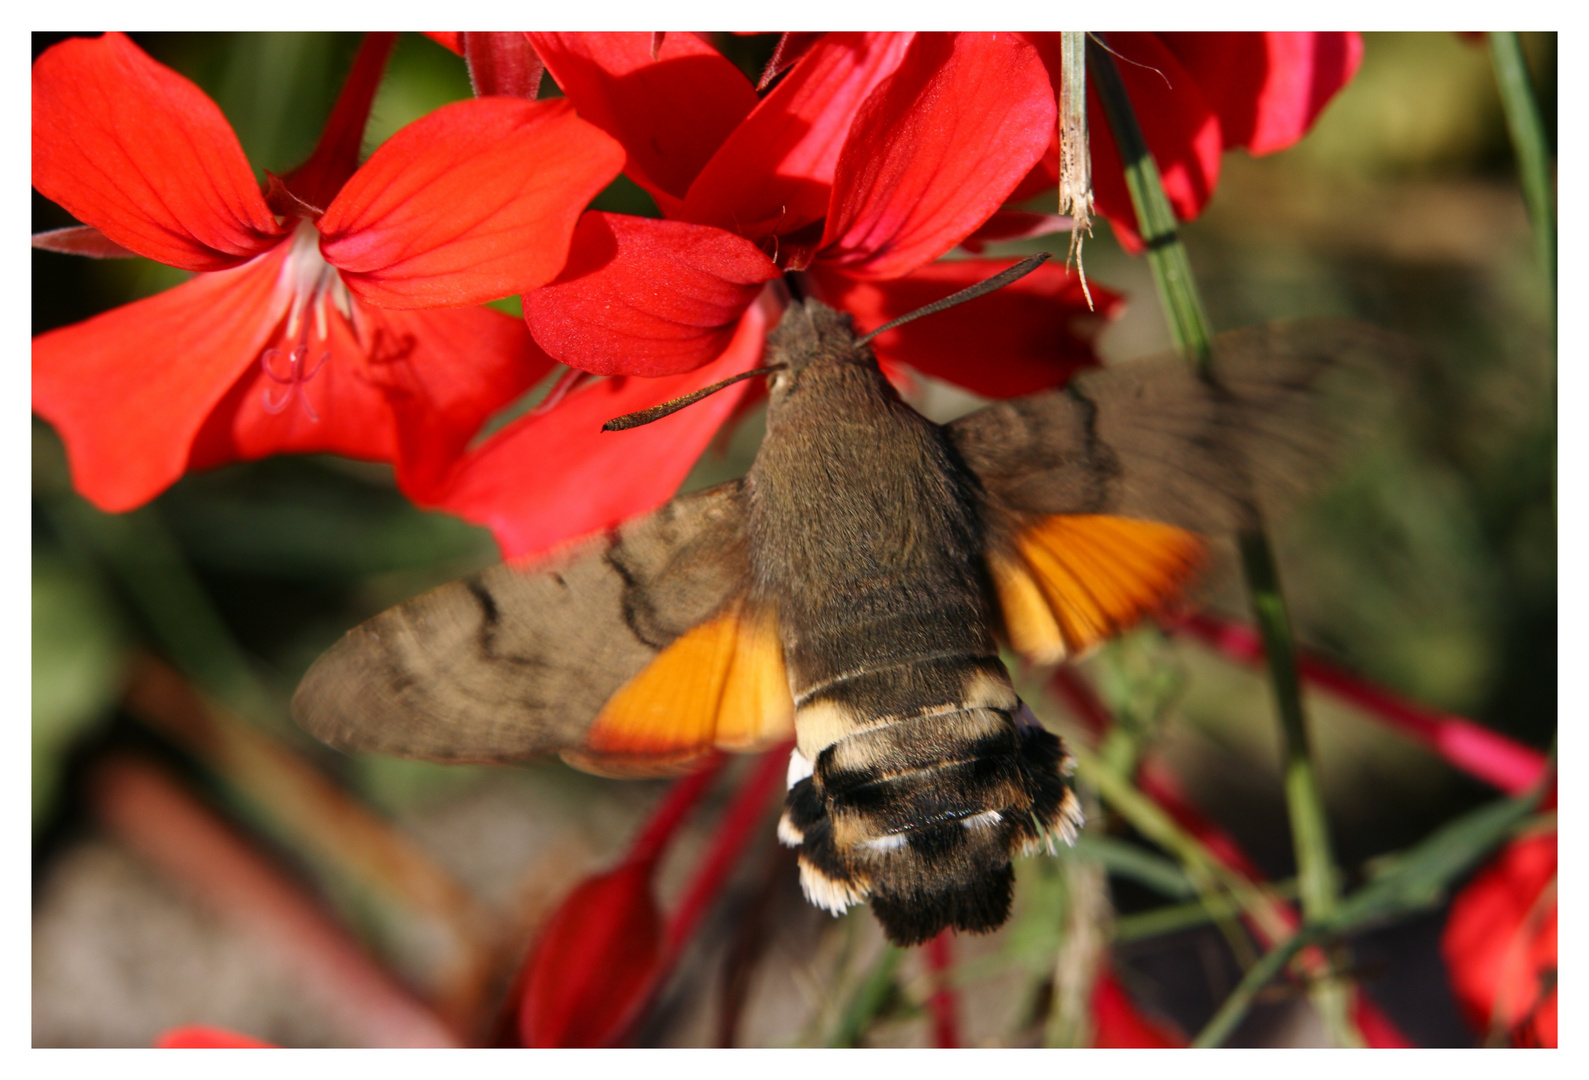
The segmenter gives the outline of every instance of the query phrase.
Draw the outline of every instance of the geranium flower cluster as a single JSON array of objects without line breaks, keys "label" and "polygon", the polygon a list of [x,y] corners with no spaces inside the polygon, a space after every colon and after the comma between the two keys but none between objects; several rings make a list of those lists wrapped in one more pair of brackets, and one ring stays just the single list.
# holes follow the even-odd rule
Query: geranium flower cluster
[{"label": "geranium flower cluster", "polygon": [[[221,110],[196,86],[115,33],[54,45],[33,65],[33,185],[83,224],[35,237],[35,246],[81,255],[140,255],[195,273],[186,284],[34,339],[33,406],[64,438],[77,490],[104,510],[128,510],[151,499],[187,472],[282,453],[326,452],[390,464],[409,498],[491,527],[506,556],[531,554],[653,508],[670,496],[721,426],[755,400],[747,382],[644,429],[603,437],[600,423],[752,368],[791,288],[851,312],[863,330],[989,276],[1012,261],[960,257],[985,243],[1068,227],[1067,220],[1030,209],[1058,175],[1056,35],[1004,33],[808,33],[783,35],[758,85],[701,36],[685,33],[481,33],[431,35],[467,61],[478,97],[445,106],[402,129],[360,162],[364,127],[394,36],[369,34],[309,161],[260,185]],[[1361,49],[1355,34],[1110,35],[1178,213],[1192,217],[1212,194],[1223,149],[1275,150],[1297,139],[1354,70]],[[1053,264],[971,306],[882,334],[874,346],[891,374],[909,368],[995,398],[1057,385],[1092,359],[1092,339],[1120,298],[1095,285],[1089,308],[1075,276]],[[1105,123],[1092,125],[1098,208],[1132,244],[1129,204]],[[653,197],[658,218],[587,209],[620,170]],[[570,368],[546,403],[474,445],[485,424],[561,366]],[[480,305],[519,295],[523,321]],[[544,71],[564,96],[541,96]]]}]

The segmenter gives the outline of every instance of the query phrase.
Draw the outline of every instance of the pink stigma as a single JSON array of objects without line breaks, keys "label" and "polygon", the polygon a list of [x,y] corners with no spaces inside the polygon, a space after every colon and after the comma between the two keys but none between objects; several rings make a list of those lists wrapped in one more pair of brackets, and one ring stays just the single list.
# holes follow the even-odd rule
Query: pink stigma
[{"label": "pink stigma", "polygon": [[300,401],[311,422],[319,422],[319,417],[302,387],[322,369],[330,357],[329,352],[323,352],[312,368],[305,368],[310,353],[306,341],[301,343],[288,354],[286,374],[278,373],[273,366],[282,354],[276,347],[263,351],[260,358],[262,370],[268,379],[286,388],[278,400],[272,400],[272,387],[266,386],[263,391],[261,405],[268,414],[275,415],[281,414],[296,397]]}]

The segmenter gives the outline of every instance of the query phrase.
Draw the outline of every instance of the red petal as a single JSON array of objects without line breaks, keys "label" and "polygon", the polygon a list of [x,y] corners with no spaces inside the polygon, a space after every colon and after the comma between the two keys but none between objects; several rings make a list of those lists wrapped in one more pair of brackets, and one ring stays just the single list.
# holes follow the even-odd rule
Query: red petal
[{"label": "red petal", "polygon": [[236,269],[203,275],[174,289],[34,338],[32,368],[33,410],[56,427],[66,446],[76,489],[102,510],[115,512],[133,508],[152,498],[183,474],[195,434],[215,405],[256,358],[275,329],[284,306],[277,287],[286,247]]},{"label": "red petal", "polygon": [[32,68],[32,176],[34,188],[129,250],[189,271],[234,267],[276,245],[282,233],[266,205],[238,141],[218,107],[197,86],[151,59],[120,32],[93,39],[69,39],[46,50]]},{"label": "red petal", "polygon": [[618,174],[622,150],[600,131],[576,117],[566,101],[535,102],[506,98],[482,98],[449,104],[395,133],[351,178],[316,226],[323,235],[322,250],[356,296],[390,309],[478,304],[535,288],[554,278],[564,263],[573,226],[587,202]]},{"label": "red petal", "polygon": [[823,238],[821,260],[857,277],[897,278],[935,259],[964,238],[992,214],[1043,155],[1055,125],[1055,99],[1039,54],[1029,43],[1013,33],[918,34],[897,71],[871,94],[856,116],[836,170],[832,202]]},{"label": "red petal", "polygon": [[[1009,397],[1063,384],[1077,369],[1097,363],[1091,341],[1119,308],[1120,297],[1094,283],[1090,285],[1097,311],[1088,311],[1079,280],[1051,261],[1015,282],[981,298],[887,331],[871,343],[880,361],[905,364],[988,397]],[[866,331],[998,273],[1014,263],[1010,258],[936,262],[901,280],[867,283],[829,272],[813,275],[824,300],[853,313],[858,329]]]},{"label": "red petal", "polygon": [[[266,194],[268,202],[280,187],[293,202],[316,208],[311,216],[317,216],[320,208],[329,206],[346,182],[357,170],[362,153],[365,131],[377,90],[396,42],[397,34],[393,32],[372,32],[365,35],[314,150],[308,159],[280,180],[269,174],[272,190]],[[272,208],[287,218],[293,215],[272,201]]]},{"label": "red petal", "polygon": [[612,871],[588,879],[571,892],[541,927],[526,963],[523,996],[519,1004],[518,1029],[522,1046],[591,1048],[609,1045],[622,1035],[634,1009],[651,987],[661,952],[663,923],[651,890],[655,860],[629,861]]},{"label": "red petal", "polygon": [[168,1029],[156,1039],[155,1047],[161,1049],[247,1049],[276,1048],[273,1044],[265,1042],[251,1036],[220,1028],[196,1025]]},{"label": "red petal", "polygon": [[1243,146],[1255,154],[1267,154],[1290,146],[1304,135],[1333,96],[1351,80],[1362,59],[1362,41],[1357,33],[1271,32],[1270,33],[1165,33],[1158,36],[1197,82],[1205,98],[1218,114],[1225,148]]},{"label": "red petal", "polygon": [[1007,200],[1012,203],[1023,202],[1056,187],[1060,168],[1060,147],[1057,127],[1051,136],[1049,145],[1042,157],[1010,195]]},{"label": "red petal", "polygon": [[[407,311],[355,308],[358,335],[340,314],[330,312],[324,343],[310,333],[309,369],[324,363],[309,379],[295,387],[268,376],[256,361],[213,411],[195,441],[189,463],[192,470],[283,453],[328,452],[365,460],[394,462],[400,487],[417,500],[433,493],[486,418],[522,394],[551,369],[553,362],[534,346],[521,320],[491,309],[474,308]],[[279,375],[287,373],[286,357],[298,342],[279,335],[271,344],[280,351],[272,367]]]},{"label": "red petal", "polygon": [[539,345],[562,363],[599,374],[670,375],[691,370],[721,355],[735,334],[743,311],[778,272],[776,266],[752,243],[716,228],[592,211],[581,218],[565,270],[553,284],[523,296],[524,315]]},{"label": "red petal", "polygon": [[529,38],[557,82],[585,118],[617,139],[629,155],[623,171],[654,196],[664,214],[674,216],[694,178],[730,133],[757,103],[756,95],[748,80],[732,63],[693,34],[675,33],[666,36],[656,61],[651,58],[651,33],[530,33]]},{"label": "red petal", "polygon": [[681,215],[687,220],[716,225],[757,241],[772,233],[786,235],[826,215],[834,174],[844,142],[860,106],[877,85],[900,65],[913,34],[830,33],[824,36],[728,138],[691,185]]},{"label": "red petal", "polygon": [[[1115,61],[1149,148],[1157,164],[1170,203],[1180,221],[1194,219],[1211,196],[1218,179],[1223,144],[1219,120],[1194,80],[1156,36],[1148,33],[1110,33],[1107,45],[1119,55]],[[1096,210],[1110,219],[1127,250],[1140,250],[1135,217],[1118,151],[1096,89],[1089,88],[1088,120]],[[1057,35],[1043,35],[1053,40],[1053,71],[1057,72]]]},{"label": "red petal", "polygon": [[653,509],[671,496],[752,380],[732,386],[668,417],[631,431],[603,433],[600,425],[617,416],[656,405],[757,365],[761,356],[766,320],[758,304],[747,309],[732,344],[716,362],[685,375],[653,379],[613,378],[577,391],[550,412],[525,416],[494,435],[460,465],[450,489],[434,504],[492,530],[506,559],[534,554]]},{"label": "red petal", "polygon": [[1440,947],[1457,997],[1475,1030],[1487,1033],[1494,1018],[1516,1043],[1527,1045],[1556,1045],[1557,904],[1552,890],[1557,874],[1557,834],[1553,832],[1512,842],[1453,899]]},{"label": "red petal", "polygon": [[426,31],[424,35],[460,57],[464,55],[463,32],[454,31],[450,32],[432,32]]}]

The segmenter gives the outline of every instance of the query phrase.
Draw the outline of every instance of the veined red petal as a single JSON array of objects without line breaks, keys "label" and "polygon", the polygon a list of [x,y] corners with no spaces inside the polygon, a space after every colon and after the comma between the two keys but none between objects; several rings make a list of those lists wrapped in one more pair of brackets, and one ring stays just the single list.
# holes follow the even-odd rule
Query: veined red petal
[{"label": "veined red petal", "polygon": [[497,97],[450,103],[397,132],[358,170],[318,222],[325,259],[337,267],[351,292],[372,304],[392,308],[465,306],[528,291],[550,281],[562,268],[575,222],[588,201],[616,176],[622,161],[622,149],[595,127],[576,117],[567,101],[530,101]]},{"label": "veined red petal", "polygon": [[815,43],[783,80],[728,137],[690,187],[680,215],[687,220],[719,226],[756,241],[772,233],[787,234],[822,218],[827,213],[834,174],[845,139],[860,107],[877,85],[898,67],[914,35],[909,33],[828,33]]},{"label": "veined red petal", "polygon": [[562,363],[599,374],[672,375],[699,367],[722,354],[739,327],[741,314],[779,270],[753,243],[722,230],[685,223],[590,211],[578,223],[566,268],[553,284],[523,296],[525,318],[539,345]]},{"label": "veined red petal", "polygon": [[[394,463],[400,487],[417,500],[433,493],[486,418],[522,394],[551,369],[553,362],[535,347],[520,319],[483,307],[399,311],[355,307],[352,325],[336,310],[327,311],[325,339],[311,324],[293,338],[281,330],[270,344],[277,350],[268,367],[256,360],[215,408],[194,442],[188,466],[194,470],[281,453],[334,453],[353,458]],[[295,372],[290,353],[299,346],[306,349]]]},{"label": "veined red petal", "polygon": [[75,488],[98,507],[115,513],[148,501],[183,474],[195,435],[214,406],[257,357],[279,322],[289,297],[278,290],[286,246],[235,269],[206,274],[160,294],[112,310],[81,323],[44,333],[33,340],[32,377],[33,410],[54,426],[65,442]]},{"label": "veined red petal", "polygon": [[692,33],[667,34],[655,60],[652,56],[652,34],[644,32],[530,33],[530,40],[559,85],[585,118],[619,141],[627,153],[626,174],[654,197],[665,215],[674,216],[700,170],[758,101],[749,81],[732,63]]},{"label": "veined red petal", "polygon": [[1290,146],[1305,134],[1334,95],[1350,81],[1362,60],[1362,37],[1353,32],[1205,32],[1201,33],[1162,33],[1158,35],[1198,84],[1206,100],[1218,114],[1225,148],[1244,147],[1254,154],[1271,153]]},{"label": "veined red petal", "polygon": [[[1118,295],[1091,282],[1095,311],[1088,310],[1079,279],[1051,261],[1015,282],[979,299],[891,329],[871,342],[880,361],[906,364],[924,373],[959,385],[987,397],[1008,397],[1060,385],[1077,370],[1097,362],[1092,345],[1095,336],[1122,305]],[[862,333],[985,279],[1013,265],[1013,259],[972,259],[935,262],[904,278],[890,281],[861,281],[818,268],[812,276],[822,299],[855,315],[857,329]]]},{"label": "veined red petal", "polygon": [[857,115],[839,159],[820,260],[851,275],[874,279],[902,276],[945,253],[990,216],[1044,154],[1054,129],[1056,106],[1047,73],[1036,50],[1017,34],[980,33],[917,34],[899,68],[871,94]]},{"label": "veined red petal", "polygon": [[[1180,221],[1192,220],[1202,211],[1218,182],[1223,142],[1219,119],[1192,77],[1154,33],[1110,33],[1107,45],[1119,55],[1115,62],[1132,104],[1144,137],[1154,157],[1170,204]],[[1122,162],[1096,89],[1089,87],[1088,118],[1095,203],[1099,213],[1108,217],[1127,250],[1140,251],[1135,214],[1125,182]],[[1053,69],[1057,86],[1057,43],[1055,39]]]},{"label": "veined red petal", "polygon": [[767,321],[759,304],[746,310],[732,344],[716,362],[684,375],[652,379],[631,377],[608,379],[575,392],[549,412],[524,416],[490,438],[461,462],[449,490],[433,504],[492,530],[505,559],[535,554],[653,509],[671,497],[711,438],[753,380],[734,385],[659,421],[621,433],[600,431],[606,420],[670,400],[759,364]]},{"label": "veined red petal", "polygon": [[210,271],[233,267],[273,247],[283,235],[262,196],[235,134],[214,102],[191,82],[151,59],[123,34],[113,32],[96,39],[73,38],[49,48],[32,66],[32,182],[41,193],[125,248],[181,269]]}]

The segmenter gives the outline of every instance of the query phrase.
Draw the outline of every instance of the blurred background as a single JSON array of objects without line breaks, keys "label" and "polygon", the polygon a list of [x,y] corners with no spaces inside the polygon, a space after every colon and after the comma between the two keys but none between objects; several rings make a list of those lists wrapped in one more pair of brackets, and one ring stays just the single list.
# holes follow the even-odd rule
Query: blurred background
[{"label": "blurred background", "polygon": [[[33,419],[33,1042],[42,1046],[140,1046],[179,1023],[221,1024],[284,1045],[371,1045],[434,1023],[468,1041],[484,1038],[530,937],[571,886],[617,859],[666,784],[600,780],[552,763],[493,770],[337,755],[293,729],[285,706],[306,665],[348,628],[389,605],[497,560],[487,532],[407,504],[385,468],[325,457],[280,458],[187,477],[149,506],[126,515],[101,515],[72,492],[59,439]],[[1543,751],[1555,733],[1557,669],[1554,299],[1536,259],[1486,47],[1450,34],[1368,34],[1362,69],[1299,146],[1266,159],[1229,154],[1211,207],[1183,233],[1216,329],[1299,315],[1349,315],[1408,334],[1426,349],[1390,426],[1353,458],[1338,482],[1276,531],[1282,571],[1301,643],[1314,653],[1421,705],[1469,718]],[[791,858],[775,846],[768,819],[645,1024],[640,1041],[670,1045],[820,1044],[876,968],[882,940],[864,907],[837,921],[800,899]],[[1149,628],[1101,651],[1079,673],[1282,890],[1294,875],[1269,687],[1254,669]],[[285,172],[308,155],[356,47],[357,34],[134,34],[135,41],[216,99],[257,171]],[[1377,857],[1402,849],[1494,793],[1336,700],[1310,697],[1315,745],[1339,863],[1352,884]],[[1046,1007],[1044,971],[1008,960],[1025,940],[1053,943],[1045,899],[1074,855],[1018,862],[1017,918],[1000,934],[959,943],[966,1044],[1032,1045]],[[1459,1017],[1438,948],[1443,908],[1355,937],[1351,969],[1375,1003],[1419,1046],[1466,1046],[1482,1040]],[[1115,976],[1163,1023],[1196,1032],[1242,973],[1225,939],[1206,923],[1114,938]],[[97,261],[33,252],[33,334],[177,284],[184,274],[144,259]],[[367,145],[471,89],[461,60],[422,36],[403,34],[375,105]],[[1170,343],[1145,263],[1122,252],[1104,224],[1085,248],[1088,278],[1126,294],[1126,312],[1101,338],[1106,360],[1129,359]],[[875,1045],[931,1045],[920,957],[909,954],[858,1038]],[[1238,1045],[1317,1045],[1323,1037],[1303,997],[1280,990],[1265,997],[1232,1039]],[[667,857],[658,889],[667,908],[712,835],[718,791]],[[698,467],[691,488],[744,472],[761,435],[754,415]],[[1555,132],[1555,35],[1523,35],[1549,131]],[[1161,895],[1111,864],[1108,897],[1120,921],[1163,904]],[[776,38],[720,38],[725,51],[755,77]],[[1211,608],[1245,619],[1239,589],[1216,572],[1204,596]],[[642,214],[647,198],[621,178],[597,205]],[[928,385],[921,403],[939,420],[976,403]],[[34,192],[34,232],[73,223]],[[1039,713],[1077,739],[1064,704],[1045,698]],[[35,34],[34,56],[60,38]]]}]

